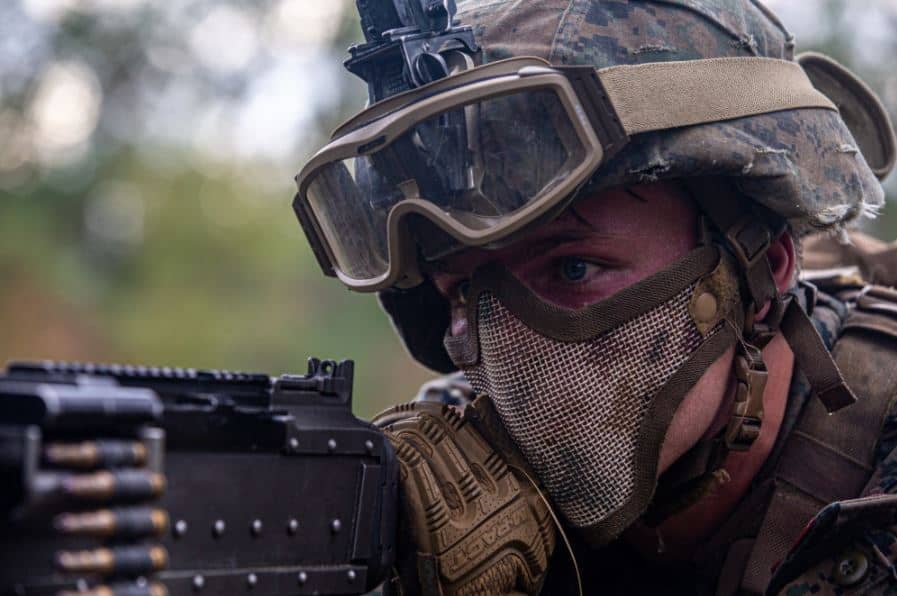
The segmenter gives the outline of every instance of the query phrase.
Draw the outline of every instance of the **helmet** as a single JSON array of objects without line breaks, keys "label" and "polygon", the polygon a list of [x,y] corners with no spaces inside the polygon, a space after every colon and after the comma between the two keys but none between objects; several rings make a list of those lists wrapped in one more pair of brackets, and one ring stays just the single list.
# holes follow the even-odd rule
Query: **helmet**
[{"label": "helmet", "polygon": [[[729,177],[743,196],[785,219],[796,237],[822,229],[841,234],[847,225],[863,216],[874,216],[885,201],[879,180],[889,174],[895,162],[895,139],[888,115],[873,92],[842,66],[825,56],[807,53],[796,57],[816,87],[832,99],[840,112],[824,109],[796,109],[634,135],[625,149],[595,171],[584,191],[665,179],[714,176]],[[612,2],[593,0],[550,0],[530,3],[507,0],[469,0],[459,3],[458,20],[473,27],[487,63],[517,56],[536,56],[558,65],[587,65],[595,68],[719,57],[756,56],[794,60],[794,38],[759,0],[672,0]],[[411,290],[391,289],[380,292],[380,301],[412,356],[425,366],[442,373],[456,370],[442,345],[442,330],[435,330],[436,323],[448,322],[446,302],[426,283]]]},{"label": "helmet", "polygon": [[[735,346],[736,398],[729,424],[713,445],[745,450],[759,434],[766,371],[758,346],[781,328],[809,382],[831,412],[854,400],[795,295],[779,296],[765,255],[772,238],[788,227],[796,237],[820,228],[839,232],[862,215],[873,215],[885,200],[878,179],[894,165],[895,141],[887,116],[874,94],[838,63],[817,54],[794,57],[792,37],[758,0],[560,1],[471,0],[459,4],[458,19],[470,27],[481,48],[478,65],[378,102],[342,127],[300,173],[296,210],[324,268],[355,289],[376,290],[413,356],[438,371],[462,368],[476,391],[489,394],[507,430],[569,522],[595,545],[611,540],[647,511],[657,490],[659,452],[675,410],[709,365]],[[583,193],[674,178],[691,180],[697,205],[709,222],[696,249],[669,267],[597,303],[572,311],[547,303],[501,266],[483,265],[472,276],[467,298],[468,332],[446,337],[449,305],[414,265],[468,246],[499,247],[557,214]],[[691,453],[703,465],[664,489],[674,503],[717,472],[723,450],[706,453]],[[724,200],[705,186],[708,177],[728,179],[736,191]],[[773,307],[761,326],[753,315],[768,301]]]}]

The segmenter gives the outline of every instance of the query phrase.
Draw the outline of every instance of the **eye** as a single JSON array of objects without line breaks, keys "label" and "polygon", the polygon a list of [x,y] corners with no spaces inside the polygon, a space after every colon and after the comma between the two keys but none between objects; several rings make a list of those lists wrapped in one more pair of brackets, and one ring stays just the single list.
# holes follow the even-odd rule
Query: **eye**
[{"label": "eye", "polygon": [[565,257],[560,260],[560,272],[563,279],[570,282],[579,282],[583,280],[599,266],[582,258],[573,256],[574,257]]}]

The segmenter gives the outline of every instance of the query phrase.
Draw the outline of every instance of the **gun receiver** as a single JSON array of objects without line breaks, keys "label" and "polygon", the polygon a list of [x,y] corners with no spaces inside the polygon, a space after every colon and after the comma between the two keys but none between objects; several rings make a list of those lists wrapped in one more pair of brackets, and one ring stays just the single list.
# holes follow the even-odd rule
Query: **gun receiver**
[{"label": "gun receiver", "polygon": [[0,380],[0,480],[6,480],[0,504],[0,594],[86,594],[146,595],[247,594],[271,596],[293,594],[363,594],[378,585],[392,564],[397,502],[397,467],[391,445],[378,430],[351,415],[353,363],[312,360],[306,375],[284,375],[275,379],[267,375],[110,365],[35,363],[11,364]]}]

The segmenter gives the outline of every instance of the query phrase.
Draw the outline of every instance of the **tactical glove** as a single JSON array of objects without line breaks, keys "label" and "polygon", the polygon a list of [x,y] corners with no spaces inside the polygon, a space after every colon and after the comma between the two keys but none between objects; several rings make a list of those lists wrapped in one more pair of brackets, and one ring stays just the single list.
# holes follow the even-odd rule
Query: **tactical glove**
[{"label": "tactical glove", "polygon": [[395,407],[374,418],[374,423],[382,428],[395,448],[400,464],[401,516],[397,572],[398,576],[391,586],[401,594],[437,594],[447,596],[481,594],[535,594],[539,592],[556,539],[551,513],[520,456],[501,426],[488,398],[480,397],[460,414],[450,406],[436,403],[415,402]]}]

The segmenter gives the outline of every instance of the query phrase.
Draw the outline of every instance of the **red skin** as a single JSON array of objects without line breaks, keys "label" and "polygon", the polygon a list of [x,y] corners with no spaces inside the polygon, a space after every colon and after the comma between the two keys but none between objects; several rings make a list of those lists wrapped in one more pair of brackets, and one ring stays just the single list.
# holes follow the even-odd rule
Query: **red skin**
[{"label": "red skin", "polygon": [[[452,303],[452,334],[462,334],[467,326],[465,308],[458,298],[459,289],[475,269],[486,262],[499,262],[546,300],[568,308],[580,308],[603,299],[663,269],[695,247],[697,236],[697,212],[693,203],[681,187],[668,181],[609,190],[581,199],[558,219],[539,227],[513,244],[498,250],[469,249],[446,259],[431,276],[436,286]],[[637,525],[627,532],[627,539],[647,555],[668,558],[683,557],[723,522],[746,491],[771,450],[782,421],[793,367],[793,355],[782,337],[778,334],[763,351],[770,373],[763,399],[765,414],[760,436],[749,451],[729,454],[725,466],[732,480],[688,509],[668,519],[659,527],[667,547],[664,555],[657,555],[657,531]],[[678,407],[661,448],[659,471],[664,471],[728,414],[725,405],[732,389],[731,368],[734,349],[728,350],[710,367]],[[782,292],[790,287],[796,268],[795,250],[790,236],[785,234],[771,245],[768,254],[776,283]],[[574,282],[564,275],[564,265],[572,260],[580,265],[581,278]],[[757,315],[761,320],[768,310],[768,304]]]}]

